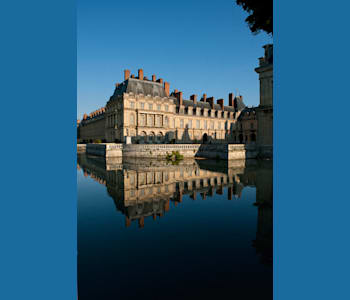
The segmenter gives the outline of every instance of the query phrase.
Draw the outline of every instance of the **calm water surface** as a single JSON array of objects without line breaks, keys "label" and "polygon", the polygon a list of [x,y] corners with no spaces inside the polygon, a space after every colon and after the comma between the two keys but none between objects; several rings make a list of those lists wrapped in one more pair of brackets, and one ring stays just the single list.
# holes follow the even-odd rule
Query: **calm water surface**
[{"label": "calm water surface", "polygon": [[234,299],[272,299],[272,162],[253,161],[228,163],[224,161],[196,160],[183,161],[176,165],[168,164],[164,161],[105,159],[84,155],[78,155],[78,274],[79,300],[94,299]]}]

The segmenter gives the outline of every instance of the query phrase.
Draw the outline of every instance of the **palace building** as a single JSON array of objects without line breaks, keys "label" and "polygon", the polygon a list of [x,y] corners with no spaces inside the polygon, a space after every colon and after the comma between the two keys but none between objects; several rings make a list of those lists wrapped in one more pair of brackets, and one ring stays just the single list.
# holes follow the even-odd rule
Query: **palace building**
[{"label": "palace building", "polygon": [[[181,91],[175,90],[170,93],[170,84],[162,79],[157,80],[154,74],[150,80],[144,76],[143,69],[138,69],[138,76],[131,75],[129,70],[124,70],[124,82],[116,84],[115,91],[105,106],[89,114],[85,114],[82,120],[78,121],[78,142],[86,143],[99,142],[134,143],[242,143],[255,142],[257,126],[255,119],[255,110],[247,109],[241,96],[235,97],[231,92],[228,97],[228,106],[224,106],[224,99],[219,99],[215,101],[214,97],[208,97],[204,93],[200,98],[195,95],[190,96],[190,99],[184,99]],[[245,116],[240,117],[243,111]],[[241,119],[243,123],[239,126]],[[245,129],[243,133],[243,125]]]}]

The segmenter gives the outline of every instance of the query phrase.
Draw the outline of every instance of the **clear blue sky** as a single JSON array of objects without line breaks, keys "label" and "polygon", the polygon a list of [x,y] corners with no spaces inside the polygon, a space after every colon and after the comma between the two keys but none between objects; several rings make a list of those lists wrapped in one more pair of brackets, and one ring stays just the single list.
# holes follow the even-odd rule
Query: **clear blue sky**
[{"label": "clear blue sky", "polygon": [[262,45],[272,42],[272,38],[264,33],[253,35],[244,20],[248,14],[232,0],[209,1],[205,0],[190,0],[164,1],[158,0],[146,1],[78,0],[78,50],[77,54],[78,64],[78,102],[77,111],[78,117],[104,106],[114,90],[114,84],[123,81],[123,69],[130,69],[132,74],[136,74],[139,68],[144,69],[144,75],[150,78],[152,74],[169,82],[171,90],[176,89],[183,91],[185,100],[192,94],[212,96],[216,99],[223,98],[227,104],[229,91],[243,95],[246,105],[259,105],[259,87],[258,76],[253,69],[258,66],[258,58],[263,55]]}]

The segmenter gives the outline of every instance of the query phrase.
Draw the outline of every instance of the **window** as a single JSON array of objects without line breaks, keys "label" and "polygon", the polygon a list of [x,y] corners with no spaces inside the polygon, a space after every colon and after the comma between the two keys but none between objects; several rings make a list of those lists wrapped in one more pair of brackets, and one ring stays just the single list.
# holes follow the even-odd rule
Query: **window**
[{"label": "window", "polygon": [[139,104],[141,105],[141,109],[144,109],[144,103],[142,102]]},{"label": "window", "polygon": [[210,123],[210,129],[214,129],[214,122],[212,120]]},{"label": "window", "polygon": [[218,129],[221,130],[221,123],[219,121],[218,125]]},{"label": "window", "polygon": [[149,104],[149,110],[153,110],[153,104]]},{"label": "window", "polygon": [[168,127],[169,121],[168,117],[166,116],[164,120],[165,126]]},{"label": "window", "polygon": [[254,125],[255,124],[251,123],[251,129],[254,129]]},{"label": "window", "polygon": [[161,105],[157,105],[157,110],[161,110]]},{"label": "window", "polygon": [[130,102],[130,106],[131,108],[135,108],[135,103],[134,102]]},{"label": "window", "polygon": [[196,122],[196,128],[199,129],[200,129],[200,122],[198,119]]},{"label": "window", "polygon": [[135,118],[134,114],[131,114],[130,117],[130,125],[135,125]]},{"label": "window", "polygon": [[162,116],[158,115],[156,117],[156,126],[159,127],[161,126],[161,117]]},{"label": "window", "polygon": [[180,128],[184,128],[184,121],[182,118],[180,121]]},{"label": "window", "polygon": [[168,105],[165,105],[165,111],[168,111],[169,108]]},{"label": "window", "polygon": [[207,129],[207,121],[205,119],[204,124],[204,129]]},{"label": "window", "polygon": [[188,124],[188,128],[191,129],[192,127],[192,120],[189,120]]},{"label": "window", "polygon": [[141,126],[145,126],[146,121],[145,114],[141,114],[140,117],[140,124]]}]

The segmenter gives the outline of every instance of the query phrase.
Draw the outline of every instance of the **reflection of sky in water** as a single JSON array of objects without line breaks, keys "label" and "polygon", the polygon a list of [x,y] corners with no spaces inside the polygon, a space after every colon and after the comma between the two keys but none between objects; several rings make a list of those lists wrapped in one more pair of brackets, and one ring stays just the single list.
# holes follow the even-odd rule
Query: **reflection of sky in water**
[{"label": "reflection of sky in water", "polygon": [[[253,245],[258,238],[257,233],[272,229],[270,222],[265,213],[258,226],[258,209],[263,209],[256,205],[256,187],[250,184],[243,187],[240,197],[233,195],[229,201],[229,184],[221,189],[213,189],[213,197],[207,193],[204,201],[203,194],[197,192],[195,201],[191,193],[184,192],[181,201],[176,201],[178,194],[169,202],[167,211],[160,215],[145,217],[141,229],[138,220],[131,221],[126,228],[126,217],[115,203],[123,203],[122,192],[118,194],[119,199],[113,199],[107,191],[105,184],[109,187],[108,176],[103,180],[103,168],[98,168],[95,174],[93,166],[81,164],[82,169],[78,170],[78,203],[79,299],[172,299],[205,299],[210,298],[223,299],[224,295],[239,295],[243,293],[246,299],[255,294],[264,299],[272,299],[272,265],[265,263]],[[258,183],[259,173],[254,168],[246,177],[254,177]],[[90,166],[88,176],[83,176],[83,170]]]}]

